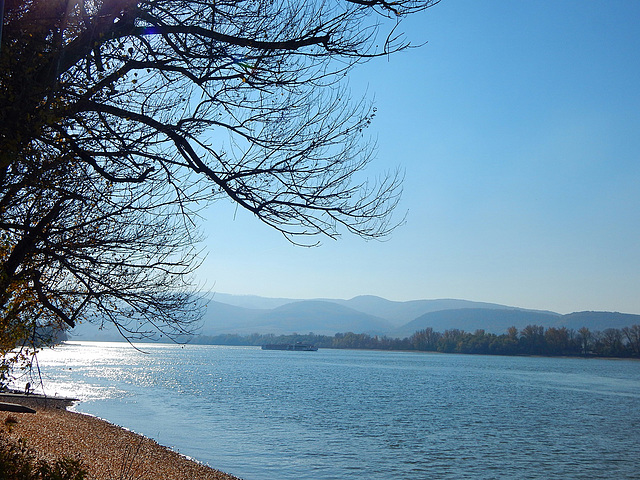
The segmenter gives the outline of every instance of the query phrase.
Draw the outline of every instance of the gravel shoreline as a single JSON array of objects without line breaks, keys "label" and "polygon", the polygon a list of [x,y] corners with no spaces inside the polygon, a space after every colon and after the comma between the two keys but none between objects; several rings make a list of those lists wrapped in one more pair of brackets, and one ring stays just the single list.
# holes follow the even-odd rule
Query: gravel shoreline
[{"label": "gravel shoreline", "polygon": [[114,425],[95,417],[58,408],[38,407],[36,414],[28,413],[0,412],[0,426],[3,435],[15,440],[24,439],[37,456],[42,459],[51,460],[67,457],[81,461],[91,480],[109,480],[124,479],[147,480],[239,480],[237,477],[218,471],[179,454],[145,437]]}]

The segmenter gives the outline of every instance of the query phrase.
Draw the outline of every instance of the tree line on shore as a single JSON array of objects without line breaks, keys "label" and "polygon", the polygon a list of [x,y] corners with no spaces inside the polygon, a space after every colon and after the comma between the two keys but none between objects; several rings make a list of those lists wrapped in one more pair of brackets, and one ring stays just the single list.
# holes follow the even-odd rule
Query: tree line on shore
[{"label": "tree line on shore", "polygon": [[311,343],[320,348],[354,349],[405,350],[471,354],[514,355],[573,356],[585,356],[631,358],[640,358],[640,324],[620,329],[608,328],[602,331],[591,331],[585,327],[575,330],[564,327],[546,327],[535,325],[529,325],[520,330],[511,326],[506,333],[498,335],[480,329],[472,333],[457,329],[449,329],[442,332],[435,331],[431,328],[420,330],[408,337],[400,339],[362,333],[338,333],[334,335],[300,334],[280,335],[255,333],[250,335],[226,334],[214,336],[202,335],[192,338],[191,343],[200,344],[248,346],[276,343],[293,343],[298,342]]}]

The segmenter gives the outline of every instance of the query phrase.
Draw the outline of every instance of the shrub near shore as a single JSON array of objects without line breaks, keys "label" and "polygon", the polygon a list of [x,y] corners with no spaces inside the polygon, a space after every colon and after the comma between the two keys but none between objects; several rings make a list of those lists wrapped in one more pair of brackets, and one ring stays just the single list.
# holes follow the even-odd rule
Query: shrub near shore
[{"label": "shrub near shore", "polygon": [[[52,463],[37,459],[34,452],[30,450],[24,440],[12,441],[3,434],[0,438],[0,478],[16,480],[84,480],[87,474],[80,462],[66,457],[56,460]],[[8,417],[5,424],[9,429],[12,417]]]}]

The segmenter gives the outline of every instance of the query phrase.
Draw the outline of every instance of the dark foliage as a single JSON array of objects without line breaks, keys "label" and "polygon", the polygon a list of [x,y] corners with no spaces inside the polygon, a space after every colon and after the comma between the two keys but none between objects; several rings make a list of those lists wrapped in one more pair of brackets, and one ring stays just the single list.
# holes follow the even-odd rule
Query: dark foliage
[{"label": "dark foliage", "polygon": [[640,325],[635,325],[621,329],[607,329],[602,332],[591,332],[584,327],[577,331],[564,328],[545,327],[530,325],[519,331],[514,327],[509,328],[507,333],[500,335],[487,333],[483,330],[477,330],[473,333],[453,329],[437,332],[430,328],[416,332],[408,338],[400,339],[352,333],[339,333],[334,336],[318,335],[313,334],[267,335],[254,334],[247,336],[232,334],[213,336],[199,336],[194,338],[192,343],[223,345],[259,345],[271,343],[292,343],[299,342],[310,343],[321,348],[356,349],[404,350],[427,351],[449,353],[504,355],[581,356],[632,358],[640,358]]},{"label": "dark foliage", "polygon": [[67,458],[59,459],[51,463],[36,459],[32,451],[28,448],[24,442],[14,442],[4,437],[0,437],[0,479],[13,480],[84,480],[87,474],[78,461]]},{"label": "dark foliage", "polygon": [[390,218],[401,190],[401,175],[392,172],[369,182],[361,173],[372,159],[373,146],[362,135],[376,113],[368,101],[350,100],[344,77],[360,62],[410,47],[396,31],[400,18],[432,6],[437,0],[364,1],[210,0],[5,0],[0,58],[0,355],[9,352],[39,324],[67,329],[81,321],[110,322],[127,338],[141,339],[162,332],[165,338],[192,332],[200,317],[202,304],[195,298],[192,274],[202,258],[197,248],[199,212],[213,201],[226,198],[296,243],[315,244],[318,237],[336,237],[346,231],[369,239],[384,236],[398,224]]}]

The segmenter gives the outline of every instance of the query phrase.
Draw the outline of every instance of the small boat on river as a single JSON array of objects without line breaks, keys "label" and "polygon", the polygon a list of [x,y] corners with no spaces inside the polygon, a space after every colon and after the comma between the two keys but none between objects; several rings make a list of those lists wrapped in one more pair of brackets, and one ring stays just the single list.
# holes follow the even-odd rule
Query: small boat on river
[{"label": "small boat on river", "polygon": [[313,346],[315,345],[299,342],[294,343],[286,344],[266,344],[261,347],[264,350],[275,350],[298,351],[317,351],[318,347]]}]

